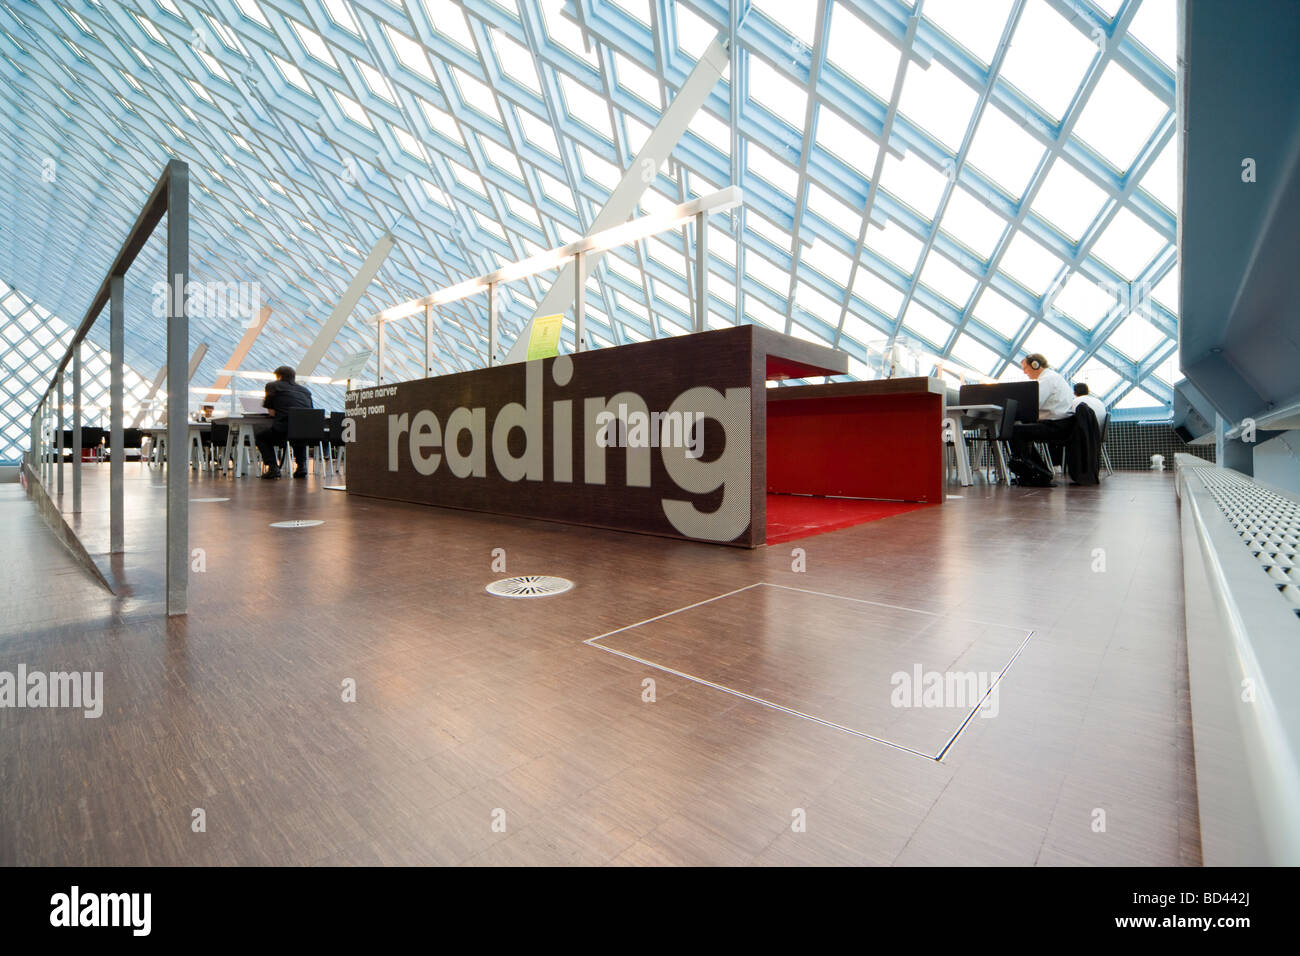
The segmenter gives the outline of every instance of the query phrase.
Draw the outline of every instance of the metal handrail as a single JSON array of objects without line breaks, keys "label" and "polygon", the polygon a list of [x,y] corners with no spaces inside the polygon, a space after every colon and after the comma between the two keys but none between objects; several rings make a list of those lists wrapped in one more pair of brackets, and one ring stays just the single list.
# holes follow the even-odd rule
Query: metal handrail
[{"label": "metal handrail", "polygon": [[[169,448],[179,449],[187,446],[186,414],[170,414],[171,410],[188,408],[188,318],[185,307],[189,268],[189,165],[177,159],[166,164],[79,324],[42,397],[32,412],[29,474],[46,489],[55,472],[50,445],[58,450],[57,493],[63,494],[62,447],[65,373],[71,365],[73,418],[72,514],[82,511],[81,434],[81,345],[107,304],[110,314],[110,443],[114,452],[110,465],[110,552],[124,552],[124,516],[123,425],[124,277],[163,216],[167,214],[167,423]],[[187,613],[188,549],[188,470],[170,467],[166,483],[166,606],[168,616]],[[46,443],[46,427],[57,419],[57,442]],[[51,396],[57,401],[57,412],[51,413]]]}]

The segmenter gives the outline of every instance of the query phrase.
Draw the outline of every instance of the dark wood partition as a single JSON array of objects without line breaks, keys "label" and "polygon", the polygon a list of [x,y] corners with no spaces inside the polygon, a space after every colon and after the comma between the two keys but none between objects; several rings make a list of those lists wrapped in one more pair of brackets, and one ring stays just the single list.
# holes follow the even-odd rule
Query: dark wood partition
[{"label": "dark wood partition", "polygon": [[844,354],[750,325],[732,328],[348,392],[345,413],[355,422],[355,437],[348,450],[348,493],[751,547],[765,543],[767,377],[844,374],[848,365]]}]

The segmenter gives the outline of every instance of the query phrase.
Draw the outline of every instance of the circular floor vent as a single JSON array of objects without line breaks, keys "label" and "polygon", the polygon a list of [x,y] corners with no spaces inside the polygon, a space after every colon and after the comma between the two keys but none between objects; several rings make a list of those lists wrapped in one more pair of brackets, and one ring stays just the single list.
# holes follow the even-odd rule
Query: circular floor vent
[{"label": "circular floor vent", "polygon": [[573,581],[559,577],[542,575],[526,575],[496,580],[486,586],[485,590],[493,595],[512,598],[530,598],[554,596],[570,590],[573,586]]},{"label": "circular floor vent", "polygon": [[277,528],[296,528],[317,526],[325,523],[321,520],[303,520],[291,520],[271,523],[270,526]]}]

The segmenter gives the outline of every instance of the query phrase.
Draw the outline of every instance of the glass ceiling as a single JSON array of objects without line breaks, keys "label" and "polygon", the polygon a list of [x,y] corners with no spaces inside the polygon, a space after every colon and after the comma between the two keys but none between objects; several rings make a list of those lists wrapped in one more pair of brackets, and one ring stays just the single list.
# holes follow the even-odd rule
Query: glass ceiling
[{"label": "glass ceiling", "polygon": [[[583,235],[711,40],[735,36],[736,99],[724,74],[640,202],[646,212],[739,183],[747,207],[710,223],[709,326],[754,322],[847,350],[853,375],[867,378],[882,345],[902,337],[923,353],[996,377],[1034,349],[1129,416],[1167,414],[1176,366],[1174,82],[1175,0],[809,0],[405,0],[315,0],[304,5],[243,0],[0,2],[0,71],[5,75],[0,278],[69,325],[78,322],[165,161],[177,157],[191,164],[191,277],[204,282],[258,282],[273,316],[243,366],[266,369],[301,356],[377,239],[391,231],[398,243],[321,365],[324,372],[374,339],[361,320],[380,309]],[[598,348],[689,330],[694,237],[684,229],[606,256],[588,281],[587,326]],[[127,364],[149,375],[163,353],[163,327],[151,310],[150,286],[164,275],[164,244],[155,236],[128,275]],[[486,365],[486,305],[480,296],[440,310],[435,333],[435,374]],[[191,342],[211,345],[194,383],[211,384],[244,331],[241,317],[191,320]],[[502,345],[508,347],[554,279],[554,273],[516,282],[502,298]],[[390,327],[390,377],[418,377],[424,359],[421,327]],[[18,365],[12,309],[0,310],[2,362]],[[0,439],[27,415],[11,391],[0,409]],[[107,346],[106,322],[90,338]]]}]

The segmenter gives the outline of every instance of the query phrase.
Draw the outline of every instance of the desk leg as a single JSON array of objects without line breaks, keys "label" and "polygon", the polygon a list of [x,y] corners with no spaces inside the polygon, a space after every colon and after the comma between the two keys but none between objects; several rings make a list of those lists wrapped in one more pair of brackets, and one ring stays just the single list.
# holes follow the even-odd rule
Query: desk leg
[{"label": "desk leg", "polygon": [[959,483],[962,487],[968,487],[973,484],[973,480],[969,449],[964,440],[961,416],[951,416],[947,419],[951,424],[951,431],[954,441],[954,447],[957,464]]},{"label": "desk leg", "polygon": [[251,472],[251,452],[245,438],[251,442],[253,438],[253,431],[249,426],[244,425],[239,428],[238,445],[238,456],[236,462],[236,477],[247,477]]},{"label": "desk leg", "polygon": [[989,435],[990,443],[994,451],[994,460],[997,470],[999,482],[1010,486],[1011,482],[1009,470],[1007,465],[1003,443],[998,440],[996,430],[990,426]]}]

